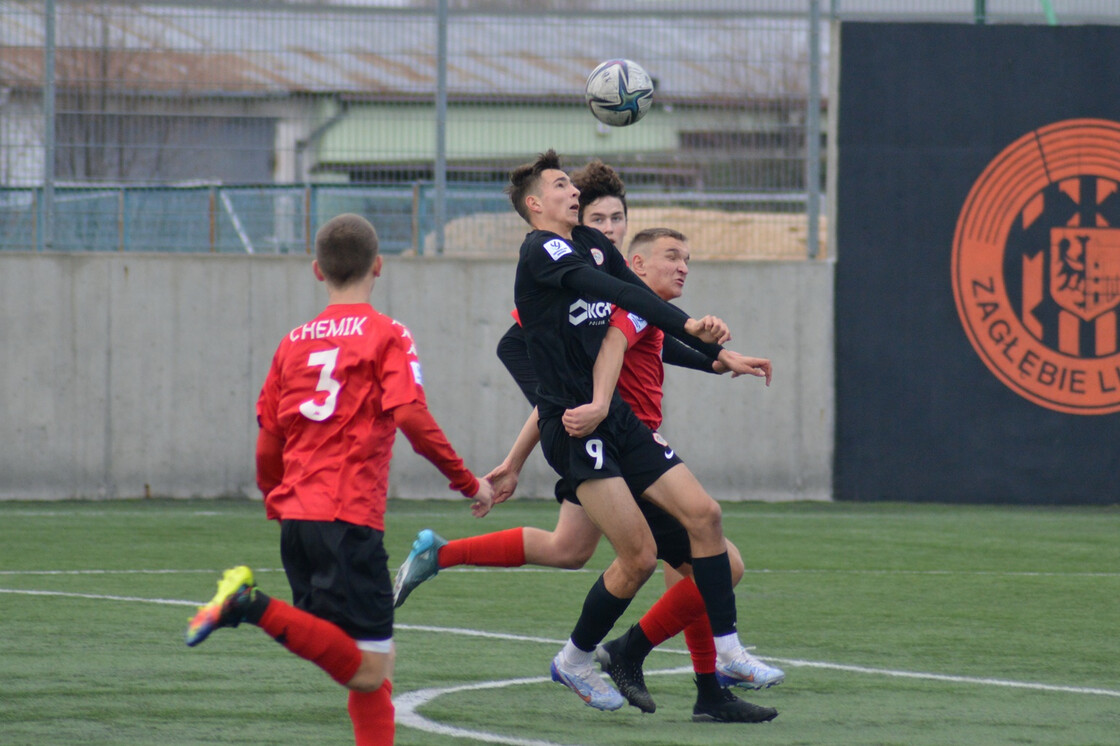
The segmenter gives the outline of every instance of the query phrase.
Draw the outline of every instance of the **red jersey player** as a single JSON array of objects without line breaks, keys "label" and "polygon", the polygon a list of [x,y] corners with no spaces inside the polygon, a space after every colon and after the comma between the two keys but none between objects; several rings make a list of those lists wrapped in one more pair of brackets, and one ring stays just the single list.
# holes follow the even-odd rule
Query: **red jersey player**
[{"label": "red jersey player", "polygon": [[258,400],[257,482],[265,497],[266,516],[281,523],[281,556],[293,595],[292,606],[258,591],[248,566],[227,569],[212,600],[198,611],[187,629],[186,644],[196,646],[218,627],[254,623],[296,655],[313,662],[350,691],[348,707],[357,745],[381,745],[394,743],[394,709],[391,700],[393,597],[383,540],[389,465],[397,429],[451,481],[451,488],[473,500],[472,511],[480,517],[492,507],[492,488],[487,480],[478,480],[460,459],[427,409],[415,345],[407,328],[372,308],[369,297],[382,268],[375,229],[363,217],[346,213],[326,222],[316,235],[315,277],[326,284],[329,304],[316,318],[291,330],[280,343]]},{"label": "red jersey player", "polygon": [[[762,713],[734,704],[711,686],[710,673],[723,685],[737,683],[749,687],[771,686],[782,682],[785,673],[750,656],[747,678],[732,669],[718,669],[712,635],[700,596],[693,582],[680,582],[685,576],[668,562],[665,567],[667,591],[647,613],[621,637],[601,645],[595,655],[629,700],[630,692],[641,679],[636,672],[653,647],[683,630],[691,653],[701,694],[694,716],[695,720],[725,720],[730,713],[740,714],[744,720],[765,717]],[[567,432],[577,438],[591,433],[606,415],[616,382],[619,392],[642,422],[655,432],[661,426],[665,346],[676,342],[635,314],[616,307],[595,363],[595,395],[591,403],[567,410],[562,418]],[[632,241],[627,255],[631,268],[664,300],[680,297],[687,276],[690,252],[685,235],[671,229],[655,228],[642,231]],[[711,362],[685,348],[670,355],[679,365],[721,373],[729,369],[720,361]],[[768,361],[731,354],[736,358],[732,378],[752,368],[763,371],[768,386],[772,371]],[[733,566],[737,580],[743,569],[740,559]]]}]

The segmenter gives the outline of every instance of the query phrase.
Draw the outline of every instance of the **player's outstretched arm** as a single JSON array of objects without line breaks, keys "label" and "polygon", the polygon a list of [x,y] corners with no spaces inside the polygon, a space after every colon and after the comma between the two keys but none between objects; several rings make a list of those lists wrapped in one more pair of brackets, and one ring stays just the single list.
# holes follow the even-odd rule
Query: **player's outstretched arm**
[{"label": "player's outstretched arm", "polygon": [[730,350],[724,349],[713,364],[713,370],[718,373],[731,372],[733,378],[743,375],[751,375],[757,377],[764,377],[766,386],[769,386],[772,378],[772,364],[769,359],[747,356]]},{"label": "player's outstretched arm", "polygon": [[628,342],[624,333],[612,325],[608,330],[601,344],[593,369],[593,398],[592,402],[568,409],[562,414],[562,422],[568,434],[574,437],[581,438],[590,435],[607,415],[612,397],[622,368],[625,354],[628,348]]},{"label": "player's outstretched arm", "polygon": [[697,335],[712,328],[712,323],[690,318],[687,313],[657,296],[635,275],[623,265],[611,268],[611,274],[596,270],[591,264],[581,264],[573,267],[562,276],[561,285],[586,297],[608,301],[619,307],[637,314],[653,325],[712,358],[716,359],[721,348],[718,344],[704,341]]},{"label": "player's outstretched arm", "polygon": [[462,460],[452,447],[424,403],[416,401],[393,408],[392,415],[397,426],[409,441],[414,451],[428,460],[439,469],[442,474],[450,480],[450,488],[473,500],[482,488],[482,484],[470,470],[466,468]]},{"label": "player's outstretched arm", "polygon": [[670,336],[665,336],[662,349],[662,360],[664,364],[691,369],[713,374],[727,371],[722,369],[717,371],[714,366],[720,365],[716,359],[707,356],[689,347],[679,340]]},{"label": "player's outstretched arm", "polygon": [[519,433],[509,453],[503,461],[485,476],[493,484],[494,491],[493,505],[497,505],[511,497],[516,489],[520,472],[528,458],[539,441],[538,410],[534,408]]},{"label": "player's outstretched arm", "polygon": [[663,344],[662,358],[664,363],[715,374],[731,372],[733,378],[742,375],[749,375],[766,378],[766,385],[769,385],[772,375],[772,365],[769,359],[747,356],[725,349],[721,354],[728,363],[723,362],[718,358],[714,360],[694,350],[673,337],[666,337]]},{"label": "player's outstretched arm", "polygon": [[490,510],[494,503],[494,492],[493,487],[489,480],[485,478],[479,481],[479,490],[472,498],[471,512],[477,518],[484,517]]},{"label": "player's outstretched arm", "polygon": [[513,470],[507,463],[503,462],[489,472],[484,478],[493,485],[493,505],[495,506],[507,500],[515,493],[519,478],[519,474]]},{"label": "player's outstretched arm", "polygon": [[690,319],[685,324],[685,331],[705,342],[715,344],[723,344],[731,340],[730,330],[723,320],[710,314],[699,319]]}]

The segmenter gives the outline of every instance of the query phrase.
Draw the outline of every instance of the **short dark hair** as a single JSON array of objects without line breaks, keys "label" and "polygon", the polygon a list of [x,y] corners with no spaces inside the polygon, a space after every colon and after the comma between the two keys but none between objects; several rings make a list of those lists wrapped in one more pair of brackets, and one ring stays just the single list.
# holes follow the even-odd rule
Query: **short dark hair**
[{"label": "short dark hair", "polygon": [[572,183],[580,190],[579,203],[579,219],[582,223],[584,210],[591,203],[603,197],[617,197],[622,203],[624,214],[628,213],[625,185],[615,170],[597,159],[592,161],[571,175]]},{"label": "short dark hair", "polygon": [[520,165],[511,170],[509,174],[509,183],[505,190],[518,214],[527,222],[531,223],[529,210],[525,204],[525,197],[539,187],[541,172],[552,169],[561,170],[560,157],[552,148],[541,154],[532,162]]},{"label": "short dark hair", "polygon": [[363,277],[371,268],[377,255],[379,243],[375,228],[367,219],[355,214],[340,214],[319,227],[315,239],[316,257],[320,271],[332,285],[343,287]]},{"label": "short dark hair", "polygon": [[682,233],[670,228],[657,227],[644,229],[635,235],[632,239],[627,252],[627,256],[632,256],[639,251],[644,251],[647,245],[652,243],[661,238],[670,238],[687,244],[688,238]]}]

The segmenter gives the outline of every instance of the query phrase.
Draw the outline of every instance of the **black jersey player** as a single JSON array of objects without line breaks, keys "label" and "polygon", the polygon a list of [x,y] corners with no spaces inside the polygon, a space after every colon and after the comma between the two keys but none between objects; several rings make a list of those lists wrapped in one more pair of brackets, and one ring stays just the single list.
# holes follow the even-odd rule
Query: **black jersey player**
[{"label": "black jersey player", "polygon": [[704,599],[720,660],[732,660],[745,653],[737,635],[734,593],[719,507],[670,448],[642,423],[616,393],[605,420],[587,437],[568,436],[561,420],[564,410],[592,401],[594,360],[609,324],[612,303],[636,314],[715,360],[728,354],[716,343],[728,339],[726,326],[712,317],[696,319],[656,296],[629,269],[603,233],[578,224],[578,191],[561,167],[558,156],[551,150],[512,171],[508,191],[515,208],[533,229],[522,244],[513,294],[538,382],[537,396],[542,450],[551,467],[572,485],[585,510],[615,548],[616,558],[591,589],[570,638],[552,662],[552,677],[577,692],[585,702],[600,709],[619,709],[626,701],[594,671],[592,653],[657,565],[654,539],[632,495],[640,495],[675,516],[687,530],[692,546],[694,579]]}]

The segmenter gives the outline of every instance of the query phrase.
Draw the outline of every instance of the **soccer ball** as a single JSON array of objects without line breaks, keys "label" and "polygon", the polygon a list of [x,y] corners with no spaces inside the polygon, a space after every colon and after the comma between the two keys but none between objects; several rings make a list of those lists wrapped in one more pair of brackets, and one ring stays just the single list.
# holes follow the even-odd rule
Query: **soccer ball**
[{"label": "soccer ball", "polygon": [[585,84],[585,99],[592,114],[600,121],[607,125],[619,127],[634,124],[644,116],[652,104],[653,88],[652,81],[646,70],[633,61],[625,59],[616,59],[603,62],[590,73]]}]

